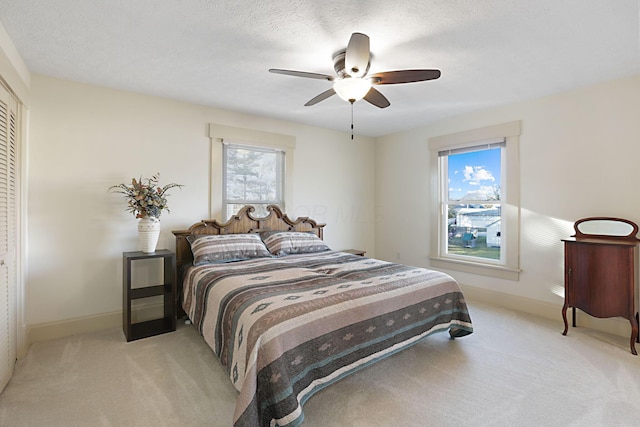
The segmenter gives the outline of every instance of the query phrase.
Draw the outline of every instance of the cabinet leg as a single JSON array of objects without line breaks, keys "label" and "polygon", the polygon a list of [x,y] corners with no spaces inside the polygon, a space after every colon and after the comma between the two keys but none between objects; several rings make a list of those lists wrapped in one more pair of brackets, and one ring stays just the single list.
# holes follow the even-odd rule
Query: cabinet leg
[{"label": "cabinet leg", "polygon": [[567,335],[568,329],[568,324],[566,315],[567,307],[568,309],[567,304],[564,304],[562,310],[562,314],[564,325],[564,330],[562,334],[563,335]]},{"label": "cabinet leg", "polygon": [[631,316],[630,321],[632,329],[630,340],[630,344],[631,352],[633,355],[637,355],[637,352],[635,348],[635,342],[637,341],[638,337],[638,315],[636,312],[636,316]]},{"label": "cabinet leg", "polygon": [[575,327],[577,326],[576,319],[576,308],[574,307],[572,307],[572,326]]}]

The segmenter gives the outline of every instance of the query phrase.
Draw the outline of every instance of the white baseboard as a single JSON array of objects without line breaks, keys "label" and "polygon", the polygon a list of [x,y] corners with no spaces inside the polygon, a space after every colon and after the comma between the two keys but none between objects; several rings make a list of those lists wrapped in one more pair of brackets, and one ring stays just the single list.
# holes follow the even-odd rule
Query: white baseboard
[{"label": "white baseboard", "polygon": [[[36,342],[60,338],[78,334],[94,332],[117,327],[122,328],[123,316],[122,311],[113,312],[90,316],[68,319],[61,321],[31,325],[27,330],[29,344]],[[142,321],[160,317],[162,317],[163,303],[151,304],[132,309],[132,318],[134,322]]]},{"label": "white baseboard", "polygon": [[[534,315],[548,319],[557,321],[559,333],[563,333],[564,325],[561,312],[562,306],[543,301],[528,298],[462,284],[460,284],[466,299],[472,304],[475,301],[483,302],[509,309]],[[613,334],[624,337],[630,337],[631,331],[631,327],[630,323],[627,319],[619,318],[611,318],[603,319],[593,317],[577,309],[577,323],[578,327],[590,328],[599,331]],[[567,310],[567,319],[569,323],[569,335],[571,332],[571,310]]]},{"label": "white baseboard", "polygon": [[28,335],[30,343],[60,338],[73,335],[91,332],[117,327],[122,325],[122,311],[70,319],[54,322],[31,325],[28,330]]}]

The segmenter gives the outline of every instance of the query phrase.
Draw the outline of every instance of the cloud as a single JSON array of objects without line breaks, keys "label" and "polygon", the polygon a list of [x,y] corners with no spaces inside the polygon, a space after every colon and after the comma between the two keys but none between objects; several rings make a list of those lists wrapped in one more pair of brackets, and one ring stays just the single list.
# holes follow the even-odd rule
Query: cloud
[{"label": "cloud", "polygon": [[463,171],[464,179],[471,185],[481,185],[483,181],[490,181],[494,182],[495,180],[491,172],[485,169],[481,166],[472,166],[466,165]]}]

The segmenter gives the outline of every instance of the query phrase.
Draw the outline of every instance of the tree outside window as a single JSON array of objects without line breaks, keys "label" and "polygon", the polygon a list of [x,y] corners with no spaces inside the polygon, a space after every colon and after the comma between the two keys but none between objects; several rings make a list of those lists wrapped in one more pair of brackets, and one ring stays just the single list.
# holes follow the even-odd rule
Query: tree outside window
[{"label": "tree outside window", "polygon": [[284,154],[281,150],[232,144],[225,144],[223,150],[223,166],[224,170],[223,177],[223,210],[229,218],[245,205],[253,205],[256,209],[253,214],[260,217],[268,215],[266,207],[272,203],[284,209]]}]

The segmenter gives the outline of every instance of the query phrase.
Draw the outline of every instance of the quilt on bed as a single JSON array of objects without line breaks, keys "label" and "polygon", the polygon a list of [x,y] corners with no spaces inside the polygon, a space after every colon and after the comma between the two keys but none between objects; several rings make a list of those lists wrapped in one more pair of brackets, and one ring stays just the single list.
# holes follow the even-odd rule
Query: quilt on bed
[{"label": "quilt on bed", "polygon": [[444,273],[333,251],[319,253],[287,256],[279,258],[261,258],[224,264],[211,264],[191,267],[185,274],[183,306],[191,321],[220,360],[234,386],[239,392],[234,419],[234,426],[298,426],[303,420],[302,405],[313,393],[355,371],[411,345],[431,333],[448,330],[453,337],[468,335],[474,331],[463,295],[457,283]]}]

